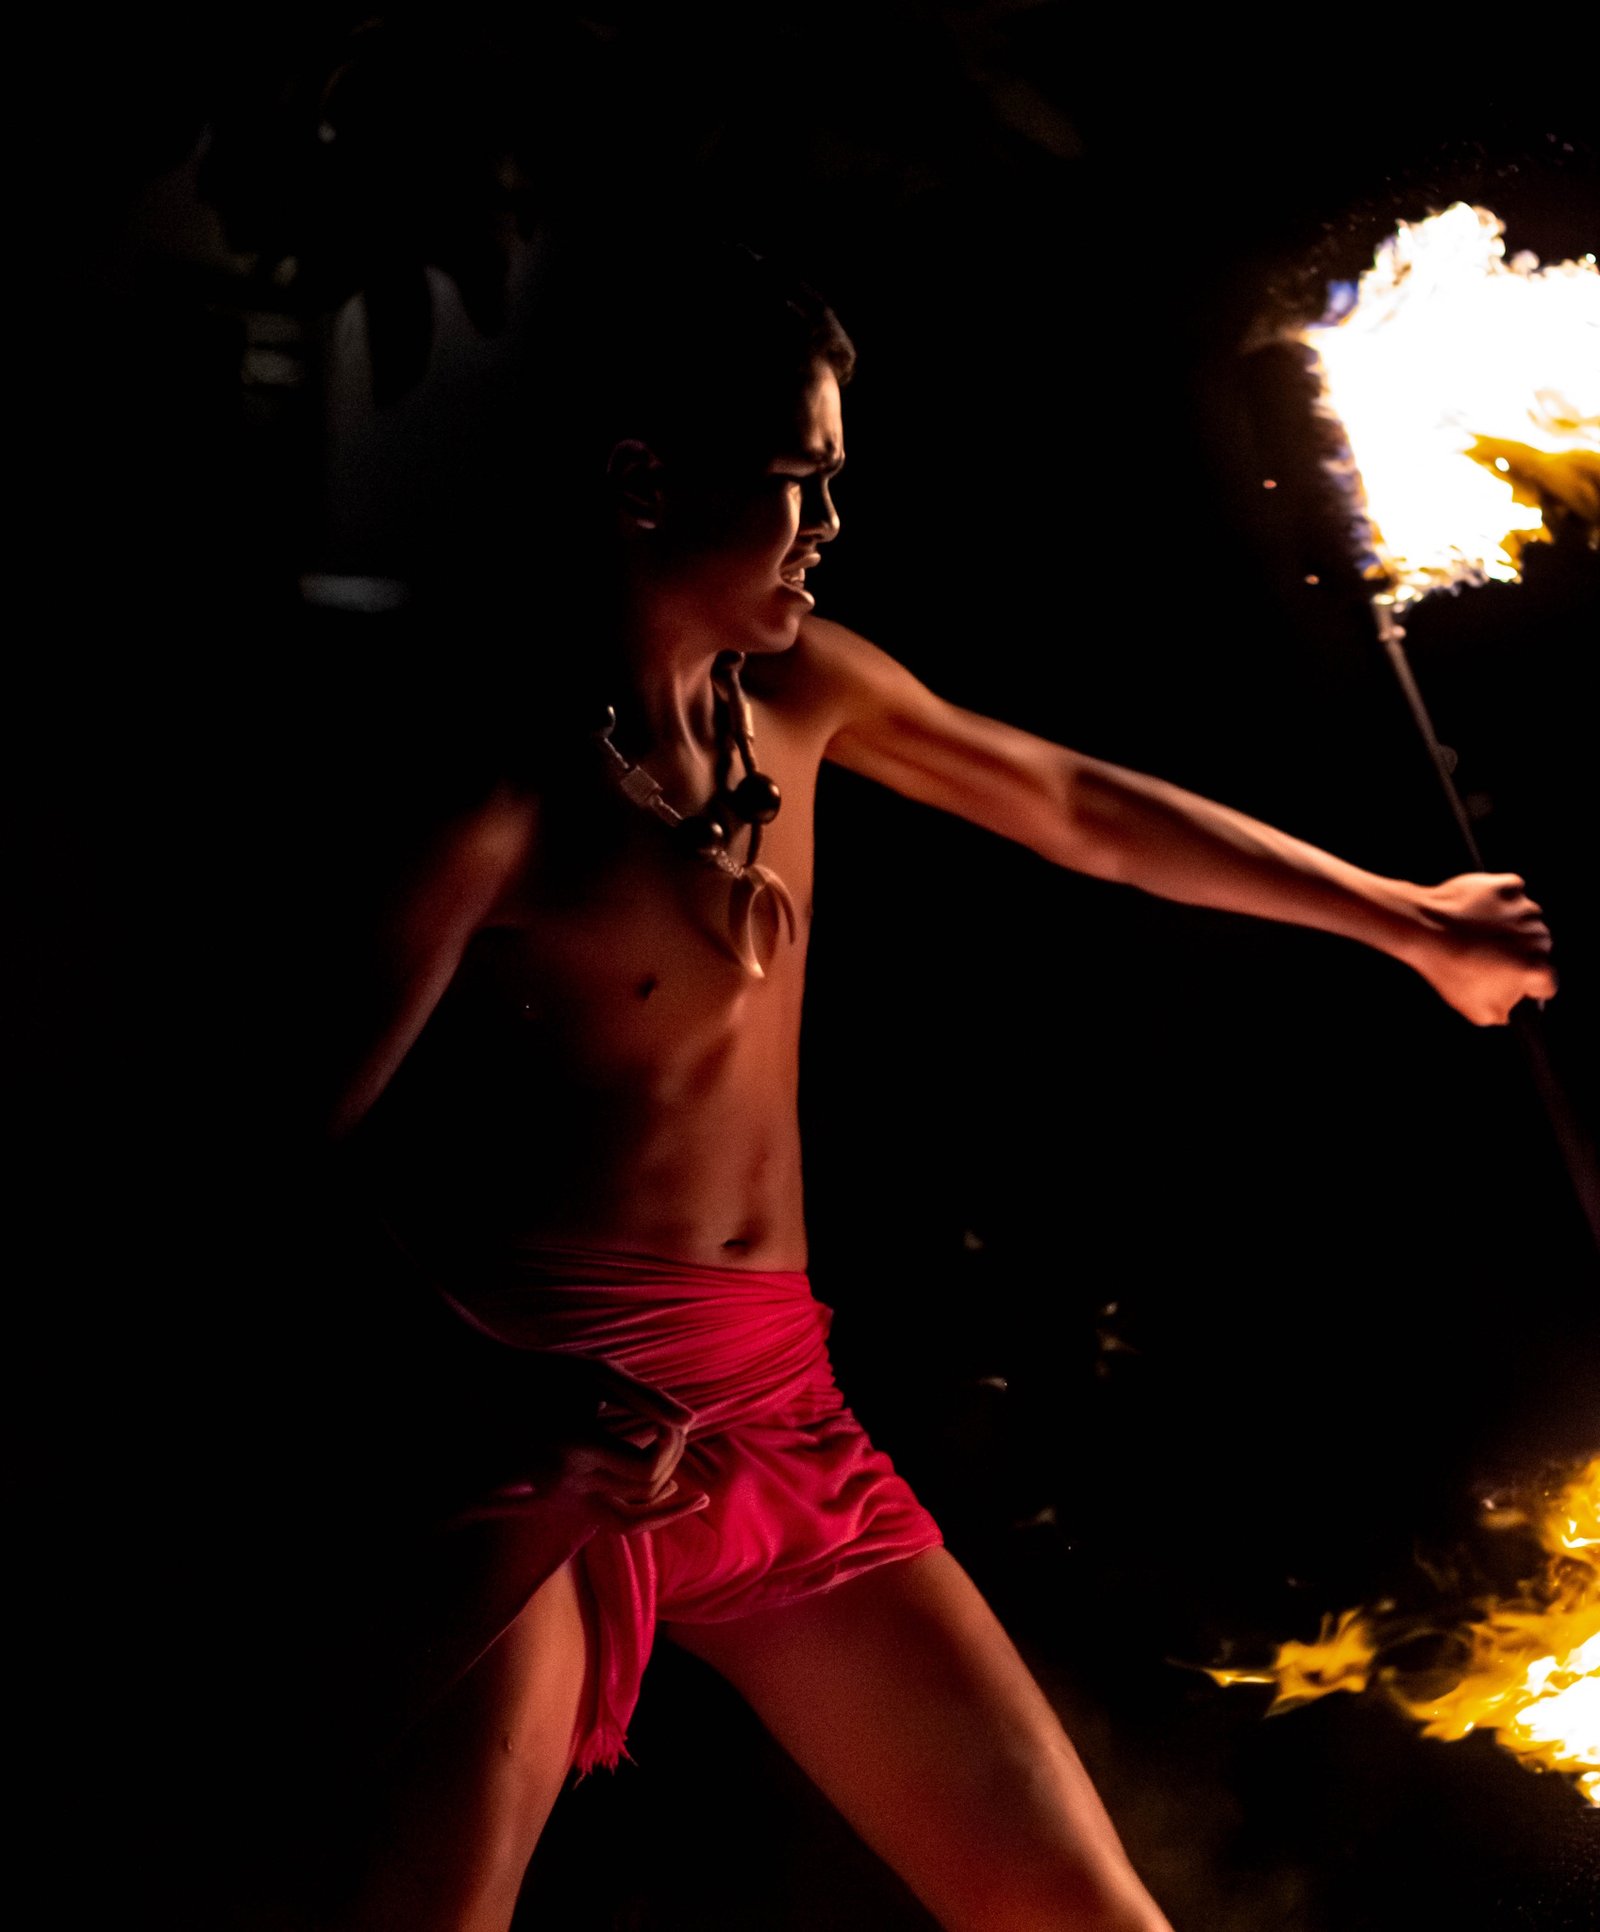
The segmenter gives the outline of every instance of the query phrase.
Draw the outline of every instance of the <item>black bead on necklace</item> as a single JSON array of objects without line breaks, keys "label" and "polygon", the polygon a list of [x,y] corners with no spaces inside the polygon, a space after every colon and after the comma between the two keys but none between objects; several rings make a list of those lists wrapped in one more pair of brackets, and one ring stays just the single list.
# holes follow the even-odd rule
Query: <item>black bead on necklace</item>
[{"label": "black bead on necklace", "polygon": [[[755,912],[762,899],[771,898],[774,909],[774,936],[795,940],[798,923],[792,899],[779,877],[758,861],[764,827],[776,818],[782,803],[779,785],[756,767],[753,743],[753,716],[739,679],[742,653],[726,653],[716,660],[710,677],[717,703],[718,749],[717,788],[705,806],[691,816],[679,812],[666,797],[662,787],[642,765],[629,762],[611,740],[617,722],[614,707],[604,706],[594,737],[606,755],[607,774],[625,798],[669,827],[698,860],[726,875],[730,882],[728,945],[751,977],[764,978],[765,970],[756,933]],[[731,850],[736,823],[748,829],[748,844],[742,861]],[[735,755],[744,769],[742,778],[731,784]]]}]

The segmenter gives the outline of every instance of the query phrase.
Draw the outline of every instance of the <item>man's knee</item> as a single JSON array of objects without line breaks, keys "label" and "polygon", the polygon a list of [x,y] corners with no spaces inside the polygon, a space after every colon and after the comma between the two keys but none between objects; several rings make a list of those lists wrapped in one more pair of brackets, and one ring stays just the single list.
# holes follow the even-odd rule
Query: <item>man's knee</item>
[{"label": "man's knee", "polygon": [[952,1876],[962,1915],[952,1922],[973,1932],[1171,1932],[1167,1921],[1139,1880],[1074,1751],[1052,1716],[1050,1724],[1018,1722],[997,1750],[986,1781],[986,1817],[974,1820],[968,1864]]}]

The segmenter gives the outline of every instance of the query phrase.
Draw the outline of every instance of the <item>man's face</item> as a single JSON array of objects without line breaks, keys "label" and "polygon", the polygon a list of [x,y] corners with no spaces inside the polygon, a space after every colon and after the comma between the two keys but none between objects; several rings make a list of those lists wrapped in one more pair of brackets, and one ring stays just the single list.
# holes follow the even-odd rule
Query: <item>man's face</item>
[{"label": "man's face", "polygon": [[760,652],[784,650],[794,643],[802,616],[815,605],[805,580],[840,527],[829,485],[844,461],[840,389],[832,369],[820,365],[773,433],[764,467],[758,454],[746,467],[708,479],[666,481],[667,528],[678,532],[663,588],[726,648]]}]

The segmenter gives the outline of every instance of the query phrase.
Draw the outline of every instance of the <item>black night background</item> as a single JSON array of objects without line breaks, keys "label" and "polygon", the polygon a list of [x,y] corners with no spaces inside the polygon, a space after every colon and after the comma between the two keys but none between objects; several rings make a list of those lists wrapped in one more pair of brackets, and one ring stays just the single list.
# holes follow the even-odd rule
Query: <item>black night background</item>
[{"label": "black night background", "polygon": [[[788,261],[828,296],[858,345],[840,515],[818,601],[960,703],[1224,800],[1385,874],[1431,881],[1463,868],[1432,772],[1374,642],[1344,534],[1319,476],[1303,372],[1260,321],[1309,316],[1395,225],[1464,198],[1546,261],[1598,247],[1592,29],[1547,19],[1566,77],[1522,45],[1429,68],[1405,35],[1278,45],[1257,29],[992,0],[856,6],[805,9],[396,7],[368,34],[342,173],[319,150],[317,100],[358,12],[85,27],[43,67],[52,106],[27,189],[42,220],[23,257],[24,384],[40,434],[15,476],[33,518],[17,567],[34,610],[12,652],[11,765],[19,777],[18,1269],[12,1295],[15,1666],[38,1722],[22,1763],[74,1850],[53,1923],[76,1923],[77,1859],[110,1877],[108,1924],[190,1925],[175,1868],[214,1861],[248,1895],[254,1821],[290,1815],[313,1721],[286,1717],[334,1542],[429,1388],[359,1224],[314,1152],[341,983],[365,904],[458,778],[486,716],[503,732],[525,654],[582,652],[583,599],[517,572],[518,515],[538,468],[541,255],[551,231],[690,213]],[[1180,1932],[1575,1932],[1600,1916],[1600,1826],[1565,1780],[1531,1775],[1485,1738],[1436,1744],[1380,1699],[1335,1697],[1264,1723],[1264,1691],[1218,1688],[1196,1666],[1256,1660],[1357,1603],[1457,1606],[1514,1576],[1515,1552],[1480,1527],[1481,1499],[1600,1451],[1596,1256],[1512,1036],[1472,1030],[1401,967],[1341,941],[1159,902],[1082,878],[837,773],[825,785],[803,1095],[814,1276],[844,1390],[937,1516],[1062,1711],[1144,1876]],[[621,1773],[591,1779],[557,1808],[517,1923],[589,1932],[909,1932],[932,1923],[706,1672],[659,1649]],[[1593,673],[1600,557],[1572,538],[1532,552],[1525,582],[1431,599],[1412,627],[1413,659],[1492,868],[1521,871],[1555,930],[1563,990],[1544,1017],[1550,1053],[1591,1136],[1600,1106]],[[420,615],[303,600],[305,577],[426,582]]]}]

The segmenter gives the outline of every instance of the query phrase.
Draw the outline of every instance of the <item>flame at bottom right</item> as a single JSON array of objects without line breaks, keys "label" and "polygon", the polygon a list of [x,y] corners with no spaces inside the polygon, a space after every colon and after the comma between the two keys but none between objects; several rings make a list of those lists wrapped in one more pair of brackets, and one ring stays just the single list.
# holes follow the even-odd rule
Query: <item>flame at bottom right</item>
[{"label": "flame at bottom right", "polygon": [[[1384,1604],[1325,1617],[1315,1641],[1281,1643],[1271,1663],[1258,1668],[1210,1668],[1207,1673],[1219,1684],[1262,1683],[1275,1687],[1269,1715],[1338,1691],[1378,1689],[1434,1738],[1454,1740],[1482,1731],[1529,1768],[1565,1774],[1589,1803],[1600,1808],[1600,1455],[1560,1480],[1488,1509],[1485,1521],[1498,1529],[1531,1533],[1539,1556],[1532,1574],[1505,1595],[1479,1595],[1450,1623]],[[1422,1639],[1432,1639],[1428,1667],[1419,1670],[1406,1659]]]}]

